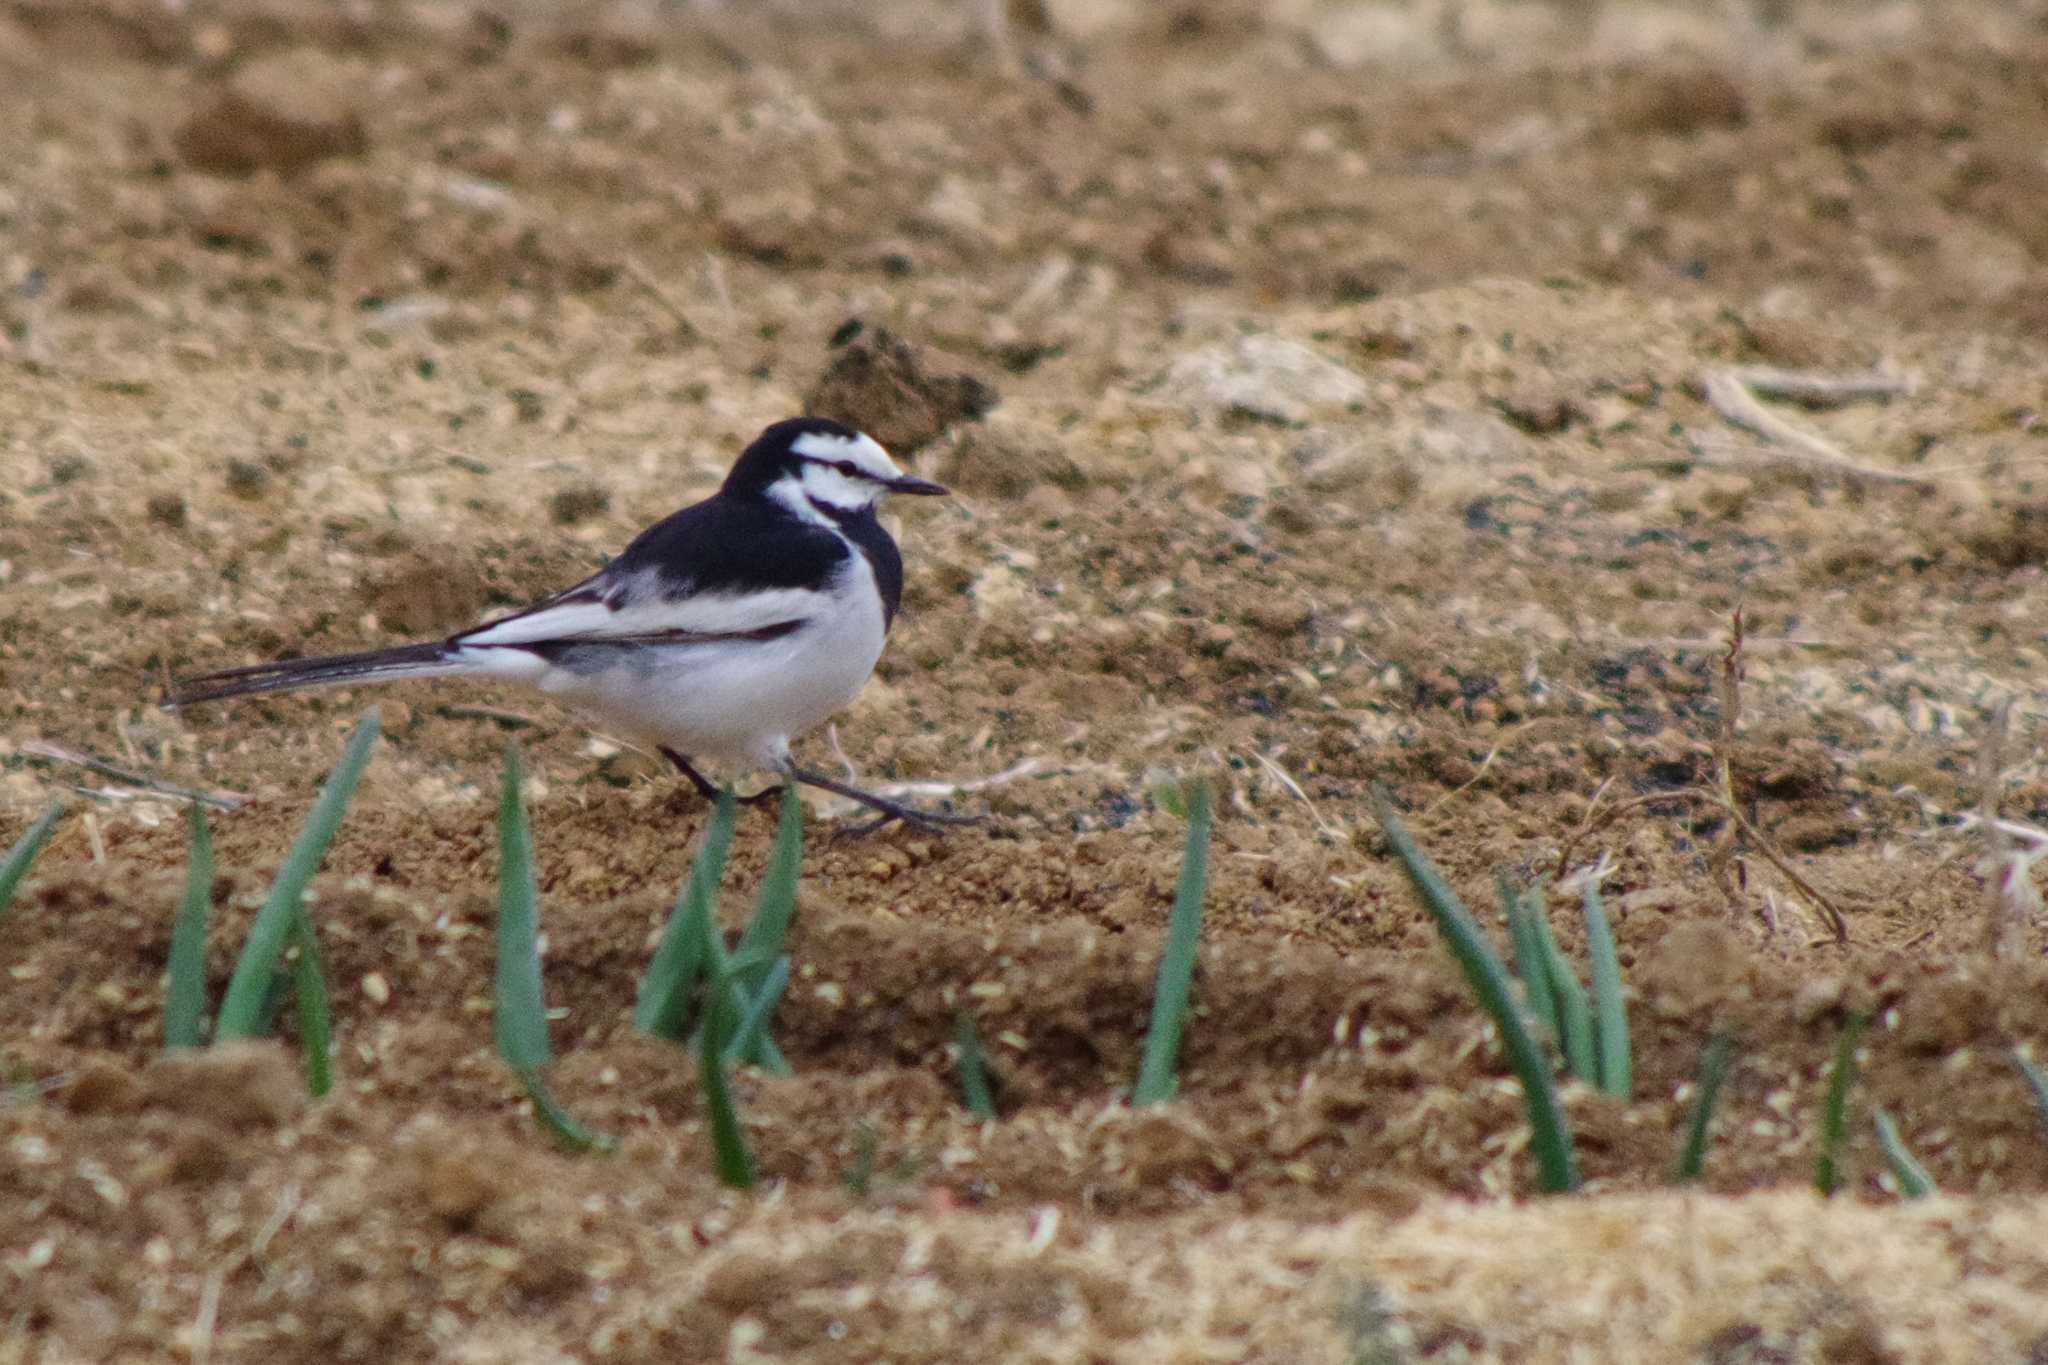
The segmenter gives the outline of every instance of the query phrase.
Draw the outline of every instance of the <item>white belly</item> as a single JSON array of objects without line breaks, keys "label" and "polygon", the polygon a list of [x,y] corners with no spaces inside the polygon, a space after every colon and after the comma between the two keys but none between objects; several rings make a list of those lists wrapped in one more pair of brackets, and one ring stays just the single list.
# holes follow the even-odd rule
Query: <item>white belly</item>
[{"label": "white belly", "polygon": [[603,666],[547,666],[531,679],[544,691],[588,711],[622,734],[671,748],[692,759],[751,768],[776,768],[787,758],[789,741],[818,727],[852,700],[870,677],[885,643],[884,623],[866,559],[855,552],[829,605],[799,629],[777,639],[674,645],[638,645],[604,651]]}]

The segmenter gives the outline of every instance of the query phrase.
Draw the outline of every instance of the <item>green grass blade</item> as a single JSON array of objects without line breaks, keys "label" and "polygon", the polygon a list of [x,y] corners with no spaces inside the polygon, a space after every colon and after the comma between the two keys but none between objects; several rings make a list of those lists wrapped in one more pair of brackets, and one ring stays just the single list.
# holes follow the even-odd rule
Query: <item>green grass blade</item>
[{"label": "green grass blade", "polygon": [[2023,1053],[2015,1049],[2011,1056],[2029,1087],[2039,1116],[2044,1125],[2048,1125],[2048,1074]]},{"label": "green grass blade", "polygon": [[[729,1064],[743,1064],[755,1066],[772,1076],[785,1079],[794,1076],[794,1069],[775,1042],[770,1031],[774,1015],[786,990],[787,977],[777,984],[771,996],[764,990],[749,994],[729,969],[723,948],[714,939],[709,958],[715,971],[723,970],[726,983],[724,994],[724,1025],[736,1042],[744,1040],[746,1050],[735,1058],[728,1049]],[[758,1027],[750,1031],[746,1021],[759,1011]],[[773,981],[775,964],[769,964],[769,981],[762,982],[764,988]]]},{"label": "green grass blade", "polygon": [[[794,915],[803,854],[803,808],[794,783],[786,787],[776,836],[756,900],[755,912],[724,965],[733,980],[736,998],[752,998],[742,1009],[736,1062],[756,1065],[780,1077],[795,1074],[767,1031],[788,979],[784,948]],[[784,982],[764,1001],[763,990],[776,971],[781,970]],[[758,1026],[749,1028],[749,1021],[759,1012]]]},{"label": "green grass blade", "polygon": [[523,802],[523,764],[517,742],[507,746],[499,807],[499,907],[495,929],[496,950],[494,1035],[497,1050],[529,1095],[537,1122],[566,1148],[578,1152],[614,1150],[615,1139],[584,1127],[557,1102],[546,1082],[544,1069],[552,1058],[538,946],[539,897],[530,825]]},{"label": "green grass blade", "polygon": [[578,1152],[610,1152],[617,1148],[617,1140],[612,1136],[587,1128],[564,1109],[552,1094],[541,1070],[513,1067],[514,1071],[532,1101],[537,1122],[566,1148]]},{"label": "green grass blade", "polygon": [[732,971],[749,992],[757,993],[778,959],[784,955],[786,938],[794,915],[803,854],[803,807],[794,782],[785,786],[781,812],[769,862],[760,886],[754,914],[735,946]]},{"label": "green grass blade", "polygon": [[531,834],[522,799],[523,772],[517,743],[507,746],[498,819],[500,851],[499,904],[496,927],[495,1040],[499,1054],[516,1073],[536,1073],[552,1059],[538,951],[538,891]]},{"label": "green grass blade", "polygon": [[[758,1178],[731,1090],[723,1055],[731,1040],[731,1016],[722,1005],[731,987],[730,977],[720,972],[712,980],[713,1005],[707,1009],[699,1040],[700,1083],[704,1095],[717,1175],[721,1182],[732,1189],[752,1189]],[[729,801],[730,792],[721,798],[722,803]]]},{"label": "green grass blade", "polygon": [[1903,1197],[1909,1199],[1919,1199],[1938,1193],[1938,1189],[1928,1172],[1914,1156],[1904,1142],[1891,1116],[1881,1107],[1876,1107],[1871,1114],[1879,1143]]},{"label": "green grass blade", "polygon": [[285,1005],[294,1001],[295,992],[294,979],[295,965],[280,963],[266,984],[253,1036],[267,1037],[274,1033]]},{"label": "green grass blade", "polygon": [[1589,878],[1585,885],[1583,905],[1592,992],[1592,1015],[1599,1088],[1610,1096],[1628,1100],[1632,1092],[1632,1047],[1616,946],[1598,889]]},{"label": "green grass blade", "polygon": [[45,810],[8,852],[0,865],[0,920],[4,920],[16,890],[36,858],[45,846],[66,809],[63,801],[57,801]]},{"label": "green grass blade", "polygon": [[744,952],[734,951],[724,957],[724,968],[737,979],[759,976],[764,977],[774,967],[776,960],[785,954],[770,956],[751,950]]},{"label": "green grass blade", "polygon": [[1177,1060],[1186,1017],[1199,937],[1206,886],[1212,803],[1207,782],[1190,783],[1187,836],[1175,898],[1170,913],[1164,950],[1157,971],[1152,1011],[1140,1071],[1130,1099],[1134,1107],[1168,1102],[1178,1089]]},{"label": "green grass blade", "polygon": [[1521,1083],[1532,1128],[1532,1144],[1538,1165],[1538,1188],[1551,1193],[1569,1192],[1578,1182],[1570,1130],[1551,1075],[1548,1058],[1525,1023],[1508,972],[1475,920],[1412,840],[1398,818],[1385,789],[1373,787],[1375,813],[1389,843],[1479,1001],[1495,1023],[1509,1064]]},{"label": "green grass blade", "polygon": [[260,1036],[264,997],[272,971],[303,910],[303,895],[337,829],[372,750],[378,731],[377,711],[370,710],[353,733],[338,764],[329,775],[312,812],[292,848],[250,930],[240,954],[221,1007],[214,1034],[217,1040]]},{"label": "green grass blade", "polygon": [[964,1011],[956,1019],[956,1042],[958,1050],[958,1069],[965,1107],[976,1117],[985,1120],[996,1120],[999,1113],[977,1027],[972,1017]]},{"label": "green grass blade", "polygon": [[729,852],[736,820],[737,803],[729,787],[720,794],[693,865],[640,986],[634,1024],[640,1032],[682,1042],[691,994],[707,967],[697,921],[708,920]]},{"label": "green grass blade", "polygon": [[[742,1060],[783,1078],[795,1073],[766,1030],[787,980],[770,996],[746,990],[735,957],[745,956],[749,972],[760,957],[760,947],[747,949],[743,955],[727,953],[715,913],[716,872],[708,883],[699,884],[695,868],[670,927],[682,976],[670,1033],[660,1034],[681,1041],[685,1033],[690,994],[699,979],[708,982],[699,1037],[691,1045],[702,1045],[702,1031],[713,1026],[727,1039],[728,1063],[733,1042],[744,1044]],[[713,831],[707,835],[706,856],[715,851],[722,860],[732,832],[728,822],[725,843],[713,850],[709,838],[718,832],[715,815]],[[764,1007],[754,1030],[747,1030],[746,1021],[757,1005]],[[774,972],[773,960],[759,966],[764,978]]]},{"label": "green grass blade", "polygon": [[728,1041],[735,1037],[751,1000],[736,981],[713,908],[709,903],[702,903],[695,908],[687,928],[697,942],[697,956],[705,964],[703,972],[707,986],[703,1006],[704,1014],[698,1025],[700,1030],[713,1026],[712,1015],[717,1015],[716,1026]]},{"label": "green grass blade", "polygon": [[842,1184],[857,1198],[865,1199],[870,1193],[879,1155],[880,1143],[879,1133],[869,1121],[862,1119],[854,1127],[852,1163],[841,1172]]},{"label": "green grass blade", "polygon": [[[712,985],[706,997],[707,1021],[710,1011],[719,1013],[718,1026],[731,1041],[746,1035],[745,1021],[758,1004],[767,1006],[757,1029],[745,1038],[746,1054],[741,1060],[785,1079],[795,1073],[766,1030],[787,981],[768,1000],[758,990],[752,993],[743,985],[733,955],[727,952],[710,901],[705,901],[694,912],[686,928],[697,944],[696,953],[704,976]],[[773,974],[773,961],[762,967],[763,974]],[[759,958],[756,952],[746,954],[750,960]],[[728,1065],[733,1062],[728,1044]]]},{"label": "green grass blade", "polygon": [[1533,1018],[1552,1043],[1562,1048],[1563,1031],[1555,995],[1550,986],[1550,970],[1533,907],[1542,905],[1543,892],[1540,882],[1526,891],[1518,889],[1503,870],[1496,873],[1496,885],[1508,926],[1516,972]]},{"label": "green grass blade", "polygon": [[1845,1024],[1838,1043],[1824,1100],[1820,1138],[1815,1177],[1816,1188],[1824,1196],[1832,1196],[1843,1183],[1844,1164],[1841,1153],[1847,1136],[1849,1099],[1856,1072],[1856,1051],[1868,1021],[1867,1016],[1859,1013],[1851,1015]]},{"label": "green grass blade", "polygon": [[316,1098],[326,1095],[332,1087],[332,1014],[322,955],[311,919],[302,906],[293,919],[293,934],[298,953],[291,967],[309,1095]]},{"label": "green grass blade", "polygon": [[1539,902],[1529,908],[1548,968],[1548,983],[1556,1003],[1562,1050],[1571,1075],[1592,1084],[1598,1083],[1598,1061],[1593,1018],[1587,995],[1570,962],[1557,943],[1544,905]]},{"label": "green grass blade", "polygon": [[[766,1066],[762,1045],[767,1039],[767,1026],[782,998],[790,978],[791,960],[785,954],[772,964],[765,979],[747,1002],[739,1020],[738,1027],[725,1051],[727,1066],[746,1064]],[[741,990],[735,979],[734,990]]]},{"label": "green grass blade", "polygon": [[164,1025],[166,1050],[198,1047],[202,1040],[205,999],[205,954],[214,876],[214,858],[211,834],[201,803],[189,803],[189,839],[188,872],[183,900],[174,923],[170,947]]},{"label": "green grass blade", "polygon": [[1713,1113],[1732,1061],[1734,1041],[1730,1034],[1717,1032],[1710,1039],[1702,1055],[1696,1080],[1694,1103],[1686,1125],[1685,1138],[1674,1172],[1674,1180],[1678,1183],[1694,1182],[1701,1177]]}]

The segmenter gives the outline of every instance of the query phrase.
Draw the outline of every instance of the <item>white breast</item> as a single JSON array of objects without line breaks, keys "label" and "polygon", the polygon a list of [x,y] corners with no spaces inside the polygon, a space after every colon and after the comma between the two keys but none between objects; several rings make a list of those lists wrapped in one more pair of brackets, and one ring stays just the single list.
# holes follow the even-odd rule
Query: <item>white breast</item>
[{"label": "white breast", "polygon": [[594,713],[610,728],[708,763],[778,769],[787,758],[789,741],[818,727],[853,699],[871,676],[884,644],[886,631],[873,573],[864,555],[852,551],[830,590],[814,595],[803,626],[777,639],[624,647],[597,668],[546,665],[529,678],[542,689]]}]

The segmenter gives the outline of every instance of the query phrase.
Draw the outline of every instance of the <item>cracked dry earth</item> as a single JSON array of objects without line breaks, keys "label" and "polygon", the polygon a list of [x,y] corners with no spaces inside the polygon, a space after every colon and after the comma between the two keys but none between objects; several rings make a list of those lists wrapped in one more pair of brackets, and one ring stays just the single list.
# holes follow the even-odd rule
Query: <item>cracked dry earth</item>
[{"label": "cracked dry earth", "polygon": [[[2039,4],[1083,3],[1012,6],[998,44],[966,3],[595,5],[7,0],[0,25],[0,843],[62,792],[74,807],[0,927],[0,1359],[11,1361],[2000,1361],[2048,1350],[2048,1140],[2009,1052],[2048,1043],[2041,926],[2018,915],[1989,959],[1981,808],[2048,823],[2040,740],[2048,543],[2048,12]],[[443,633],[576,579],[653,519],[707,492],[753,430],[806,406],[861,422],[957,497],[903,511],[907,606],[878,676],[837,728],[861,776],[992,812],[989,830],[835,843],[816,808],[779,1039],[797,1077],[737,1080],[768,1192],[739,1198],[715,1183],[689,1060],[630,1031],[631,995],[705,818],[651,762],[529,696],[425,684],[158,713],[165,675]],[[1472,905],[1491,911],[1491,876],[1602,864],[1636,1031],[1635,1098],[1567,1091],[1587,1189],[1536,1197],[1518,1090],[1368,815],[1378,781]],[[312,894],[339,1009],[336,1093],[307,1103],[288,1046],[161,1057],[164,964],[186,856],[177,801],[74,760],[247,799],[217,813],[213,990],[353,718],[375,704],[386,734]],[[495,780],[508,736],[529,759],[561,1100],[621,1143],[609,1158],[552,1148],[490,1046]],[[1207,923],[1176,1103],[1126,1110],[1184,827],[1156,803],[1161,778],[1201,773],[1220,791]],[[1810,1194],[1821,1084],[1842,1021],[1872,1011],[1844,1194]],[[1702,1186],[1666,1184],[1701,1049],[1716,1028],[1740,1039]],[[1761,400],[1769,434],[1731,423],[1709,382],[1753,369],[1881,377],[1874,394]],[[1737,606],[1749,633],[1731,775],[1748,820],[1734,864],[1714,806],[1721,658]],[[1002,1084],[999,1123],[960,1108],[948,1049],[961,1010],[977,1018]],[[1944,1193],[1901,1202],[1866,1121],[1881,1103]],[[770,822],[748,817],[727,889],[737,916],[763,866]],[[1577,917],[1555,896],[1559,936],[1583,964]]]}]

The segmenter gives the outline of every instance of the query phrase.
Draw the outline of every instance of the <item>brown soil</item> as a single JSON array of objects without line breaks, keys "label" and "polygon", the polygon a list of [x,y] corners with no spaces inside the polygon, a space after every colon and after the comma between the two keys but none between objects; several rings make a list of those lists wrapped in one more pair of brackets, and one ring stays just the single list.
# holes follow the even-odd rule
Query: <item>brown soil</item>
[{"label": "brown soil", "polygon": [[[2048,1351],[2048,1139],[2008,1051],[2048,1039],[2039,924],[1986,959],[1980,746],[1999,701],[2016,699],[1997,792],[2009,820],[2048,821],[2037,727],[2048,602],[2048,11],[2038,4],[1059,3],[1020,6],[993,47],[967,4],[609,6],[15,0],[0,6],[0,843],[64,788],[88,787],[0,930],[0,1062],[25,1089],[0,1110],[0,1360],[2017,1360]],[[879,675],[838,729],[869,782],[1005,779],[963,799],[999,817],[988,831],[832,843],[819,810],[779,1038],[799,1077],[738,1083],[771,1191],[737,1198],[715,1184],[689,1060],[629,1032],[632,992],[704,817],[657,769],[532,697],[418,684],[377,694],[387,734],[315,890],[340,1011],[337,1094],[308,1105],[283,1047],[160,1059],[162,978],[185,852],[176,803],[48,756],[49,744],[251,800],[220,816],[214,987],[366,692],[156,712],[165,675],[440,633],[574,580],[653,518],[706,492],[751,432],[810,403],[880,428],[958,497],[906,512],[907,606]],[[1535,1199],[1519,1092],[1368,816],[1375,780],[1477,908],[1499,866],[1529,877],[1602,860],[1637,1029],[1637,1099],[1570,1092],[1588,1194]],[[529,755],[562,1100],[623,1144],[609,1159],[557,1152],[490,1049],[493,786],[508,733]],[[1160,775],[1200,772],[1222,788],[1208,923],[1177,1103],[1126,1110],[1183,827],[1153,799]],[[1809,1195],[1821,1081],[1842,1020],[1873,1010],[1859,1112],[1884,1104],[1946,1195],[1903,1206],[1859,1116],[1847,1198]],[[1736,364],[1909,379],[1891,398],[1770,410],[1843,451],[1854,470],[1729,425],[1706,400],[1705,376]],[[1751,632],[1733,779],[1760,836],[1847,919],[1839,948],[1804,890],[1697,801],[1628,802],[1714,782],[1721,654],[1738,604]],[[1701,1048],[1717,1027],[1742,1039],[1702,1191],[1665,1186]],[[957,1104],[948,1049],[959,1010],[975,1013],[1002,1079],[1003,1121],[976,1125]],[[770,827],[748,817],[728,894],[742,912]]]}]

